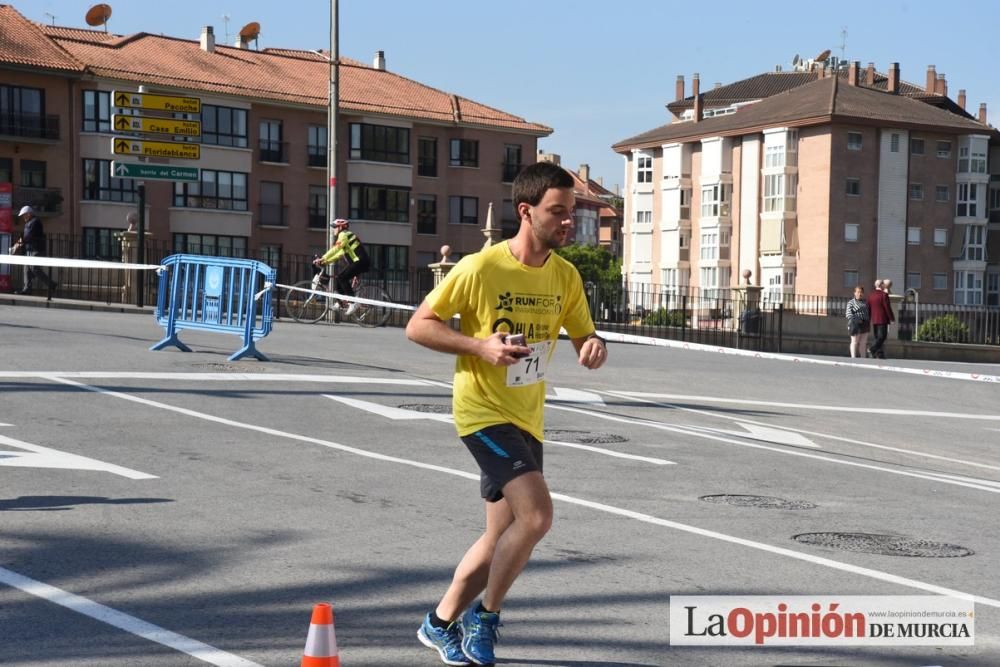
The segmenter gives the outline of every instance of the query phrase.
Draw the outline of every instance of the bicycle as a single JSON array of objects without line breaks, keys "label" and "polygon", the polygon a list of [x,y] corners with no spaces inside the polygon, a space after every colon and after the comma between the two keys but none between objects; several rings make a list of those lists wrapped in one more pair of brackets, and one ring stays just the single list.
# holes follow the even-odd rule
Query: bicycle
[{"label": "bicycle", "polygon": [[[331,308],[331,298],[325,295],[295,290],[289,290],[285,298],[285,310],[296,322],[313,323],[325,318]],[[391,315],[391,309],[387,306],[377,305],[358,302],[357,307],[348,317],[357,324],[364,327],[377,327],[385,325]],[[391,302],[389,295],[382,289],[376,286],[364,284],[359,275],[352,279],[352,286],[356,297],[372,301]],[[329,293],[331,279],[321,267],[313,266],[314,274],[313,278],[297,282],[293,287]],[[338,310],[342,306],[337,304]]]}]

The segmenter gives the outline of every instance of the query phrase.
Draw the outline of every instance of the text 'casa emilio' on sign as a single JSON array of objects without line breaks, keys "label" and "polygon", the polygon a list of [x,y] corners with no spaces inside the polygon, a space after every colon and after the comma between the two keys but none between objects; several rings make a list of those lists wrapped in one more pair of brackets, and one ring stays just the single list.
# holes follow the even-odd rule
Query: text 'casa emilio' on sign
[{"label": "text 'casa emilio' on sign", "polygon": [[116,137],[112,139],[112,152],[117,155],[128,155],[196,160],[200,160],[200,144],[194,143],[176,143],[139,140],[130,138]]},{"label": "text 'casa emilio' on sign", "polygon": [[135,132],[176,136],[197,137],[201,135],[201,121],[182,120],[115,114],[112,117],[112,125],[115,131],[122,132]]},{"label": "text 'casa emilio' on sign", "polygon": [[112,92],[113,106],[125,108],[153,110],[180,113],[201,113],[201,99],[196,97],[172,96],[116,90]]}]

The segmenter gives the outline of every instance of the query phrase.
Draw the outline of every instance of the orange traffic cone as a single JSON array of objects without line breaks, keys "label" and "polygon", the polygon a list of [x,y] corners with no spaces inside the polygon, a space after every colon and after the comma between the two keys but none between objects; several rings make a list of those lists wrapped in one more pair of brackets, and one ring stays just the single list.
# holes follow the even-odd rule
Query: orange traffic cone
[{"label": "orange traffic cone", "polygon": [[332,605],[325,603],[319,603],[314,606],[312,617],[302,660],[301,667],[340,667],[337,644],[335,635]]}]

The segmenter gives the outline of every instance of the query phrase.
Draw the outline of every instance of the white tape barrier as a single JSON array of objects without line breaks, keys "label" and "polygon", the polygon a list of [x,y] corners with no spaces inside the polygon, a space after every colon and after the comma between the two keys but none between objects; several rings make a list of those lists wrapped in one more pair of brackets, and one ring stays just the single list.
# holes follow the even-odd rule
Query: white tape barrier
[{"label": "white tape barrier", "polygon": [[147,270],[161,271],[167,267],[159,265],[124,263],[113,261],[106,261],[52,257],[46,257],[19,255],[0,255],[0,264],[35,266],[63,268],[102,269]]},{"label": "white tape barrier", "polygon": [[660,339],[614,332],[598,331],[599,335],[609,341],[647,345],[678,349],[720,353],[727,355],[832,366],[860,368],[930,377],[992,383],[1000,383],[1000,376],[994,375],[892,366],[880,363],[857,363],[847,362],[737,349],[681,341]]},{"label": "white tape barrier", "polygon": [[[277,284],[274,286],[287,290],[301,292],[334,299],[357,303],[403,310],[411,312],[416,310],[414,307],[398,303],[367,299],[354,296],[349,296],[340,294],[333,292],[328,292],[281,284]],[[261,298],[260,297],[263,292],[258,293],[257,298]]]}]

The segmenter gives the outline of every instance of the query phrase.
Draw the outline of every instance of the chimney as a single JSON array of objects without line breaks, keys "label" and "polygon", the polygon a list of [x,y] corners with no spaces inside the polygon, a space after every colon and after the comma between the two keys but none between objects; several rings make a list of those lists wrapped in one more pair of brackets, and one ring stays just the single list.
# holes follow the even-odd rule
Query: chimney
[{"label": "chimney", "polygon": [[964,110],[966,106],[966,89],[960,89],[958,93],[958,97],[957,102],[960,108]]},{"label": "chimney", "polygon": [[935,94],[947,97],[947,88],[946,75],[942,73],[937,75],[935,90]]},{"label": "chimney", "polygon": [[373,68],[381,71],[385,71],[386,67],[385,55],[383,50],[378,50],[374,57],[373,64]]},{"label": "chimney", "polygon": [[898,94],[899,90],[900,76],[899,62],[894,62],[890,64],[888,75],[888,92],[891,94]]},{"label": "chimney", "polygon": [[928,65],[926,76],[925,92],[929,94],[934,94],[936,91],[936,82],[937,78],[935,65]]},{"label": "chimney", "polygon": [[849,66],[848,71],[848,84],[851,86],[858,86],[859,81],[858,81],[860,65],[860,61],[852,61]]},{"label": "chimney", "polygon": [[589,183],[590,179],[589,169],[589,165],[584,163],[580,165],[578,172],[579,177],[585,184]]},{"label": "chimney", "polygon": [[603,178],[604,177],[600,176],[596,178],[596,183],[602,187],[603,187]]},{"label": "chimney", "polygon": [[865,74],[865,85],[869,87],[873,87],[875,80],[875,67],[873,62],[869,62]]},{"label": "chimney", "polygon": [[237,38],[233,45],[235,48],[244,49],[244,50],[248,49],[248,41],[244,40],[242,36],[237,36]]},{"label": "chimney", "polygon": [[702,104],[702,100],[700,92],[700,81],[699,74],[695,73],[692,78],[692,92],[694,99],[693,120],[697,122],[701,121],[703,112]]},{"label": "chimney", "polygon": [[685,96],[685,80],[683,75],[678,75],[676,80],[675,89],[675,100],[683,100]]},{"label": "chimney", "polygon": [[214,53],[215,47],[215,41],[214,30],[212,26],[203,26],[200,37],[200,49],[209,53]]},{"label": "chimney", "polygon": [[978,118],[980,123],[987,124],[987,104],[984,102],[980,104]]},{"label": "chimney", "polygon": [[714,89],[718,89],[722,87],[722,83],[720,82],[715,82],[713,88]]}]

